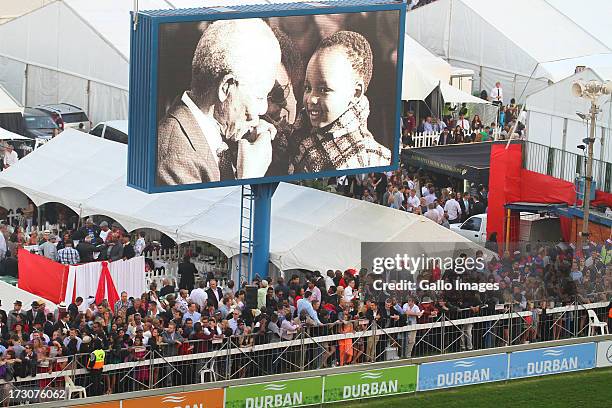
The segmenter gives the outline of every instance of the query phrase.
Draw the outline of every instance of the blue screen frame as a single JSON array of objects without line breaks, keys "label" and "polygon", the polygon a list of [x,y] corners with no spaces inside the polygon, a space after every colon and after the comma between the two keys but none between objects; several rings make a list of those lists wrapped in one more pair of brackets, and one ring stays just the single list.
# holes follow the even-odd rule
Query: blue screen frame
[{"label": "blue screen frame", "polygon": [[[127,186],[149,193],[155,193],[240,185],[269,183],[382,172],[397,170],[400,164],[401,114],[402,105],[401,98],[404,46],[406,3],[402,1],[385,0],[344,0],[346,1],[255,5],[224,7],[200,9],[143,11],[137,13],[138,23],[134,28],[134,15],[132,15],[131,45],[128,162]],[[294,174],[246,179],[240,179],[201,183],[174,185],[156,185],[157,163],[157,124],[159,41],[160,24],[205,21],[292,16],[387,11],[399,10],[399,24],[397,45],[395,133],[391,162],[388,166]],[[144,98],[148,99],[147,110],[137,109],[136,104],[142,103]]]}]

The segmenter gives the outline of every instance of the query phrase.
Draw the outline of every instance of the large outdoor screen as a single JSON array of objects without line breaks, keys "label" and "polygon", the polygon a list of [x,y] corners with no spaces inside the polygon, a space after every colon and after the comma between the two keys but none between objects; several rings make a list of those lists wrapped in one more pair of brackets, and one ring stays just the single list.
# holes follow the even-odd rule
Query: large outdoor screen
[{"label": "large outdoor screen", "polygon": [[[398,166],[399,110],[403,24],[401,4],[392,3],[384,9],[369,5],[361,12],[333,12],[328,8],[312,14],[269,16],[271,12],[263,13],[261,18],[219,18],[208,20],[209,16],[171,21],[167,17],[157,25],[157,43],[152,52],[149,100],[130,101],[130,143],[139,138],[131,135],[148,128],[149,160],[130,160],[130,166],[146,166],[145,172],[154,171],[154,177],[145,177],[146,183],[135,180],[130,170],[130,184],[150,192],[291,180],[389,170]],[[147,115],[141,115],[142,109],[132,109],[132,103],[146,103],[150,109]]]}]

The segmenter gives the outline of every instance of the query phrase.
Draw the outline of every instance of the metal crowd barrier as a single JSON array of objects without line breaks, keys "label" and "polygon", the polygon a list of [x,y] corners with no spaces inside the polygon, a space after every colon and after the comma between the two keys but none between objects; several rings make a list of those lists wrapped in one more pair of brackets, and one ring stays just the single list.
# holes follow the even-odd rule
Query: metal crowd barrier
[{"label": "metal crowd barrier", "polygon": [[[235,336],[222,339],[189,342],[190,354],[181,354],[182,348],[163,346],[158,350],[147,347],[134,347],[107,354],[107,363],[104,367],[102,392],[119,393],[224,381],[228,380],[315,370],[336,366],[348,366],[396,360],[401,358],[410,359],[461,352],[588,336],[590,329],[588,311],[593,309],[601,322],[606,322],[608,302],[581,304],[576,302],[570,305],[541,311],[514,311],[510,304],[497,314],[456,319],[441,315],[429,322],[399,327],[381,327],[364,319],[347,321],[342,331],[340,322],[319,326],[304,327],[294,332],[285,333],[291,340],[259,344],[262,340],[255,335]],[[8,407],[11,388],[54,389],[72,389],[83,386],[90,397],[94,391],[90,372],[86,368],[87,354],[46,359],[38,366],[36,375],[11,381],[0,380],[0,405]]]}]

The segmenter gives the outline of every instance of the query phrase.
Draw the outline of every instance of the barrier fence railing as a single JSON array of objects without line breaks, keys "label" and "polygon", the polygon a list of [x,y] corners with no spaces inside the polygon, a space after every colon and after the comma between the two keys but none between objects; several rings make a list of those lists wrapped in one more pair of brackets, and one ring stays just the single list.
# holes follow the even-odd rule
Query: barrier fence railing
[{"label": "barrier fence railing", "polygon": [[[436,146],[437,147],[441,132],[414,132],[407,138],[408,142],[403,144],[403,148],[418,148]],[[504,140],[501,135],[501,128],[493,128],[492,140]]]},{"label": "barrier fence railing", "polygon": [[10,398],[10,389],[65,389],[67,393],[76,387],[84,387],[88,396],[104,393],[117,393],[269,375],[314,370],[327,367],[360,364],[452,353],[467,350],[487,349],[504,346],[587,336],[601,333],[592,331],[594,321],[590,311],[602,322],[606,322],[609,302],[587,303],[576,301],[568,305],[551,309],[518,311],[510,304],[501,306],[497,314],[451,319],[445,313],[435,317],[430,322],[398,327],[382,327],[375,321],[361,319],[316,326],[303,327],[293,332],[284,330],[280,335],[289,340],[271,339],[256,334],[192,341],[180,346],[161,344],[108,350],[102,378],[104,383],[98,386],[92,383],[93,376],[86,366],[89,355],[59,356],[40,360],[33,376],[18,376],[11,381],[0,380],[0,405],[7,406],[13,402]]}]

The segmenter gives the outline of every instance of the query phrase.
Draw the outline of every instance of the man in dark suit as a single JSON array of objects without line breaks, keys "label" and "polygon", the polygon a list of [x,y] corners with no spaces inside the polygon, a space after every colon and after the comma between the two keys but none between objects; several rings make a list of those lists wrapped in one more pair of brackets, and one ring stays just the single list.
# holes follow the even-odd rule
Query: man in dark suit
[{"label": "man in dark suit", "polygon": [[39,305],[37,301],[33,301],[31,305],[31,309],[26,313],[26,318],[31,328],[34,324],[38,323],[42,325],[46,322],[46,318],[44,310],[39,310]]},{"label": "man in dark suit", "polygon": [[473,203],[470,197],[469,192],[465,192],[462,194],[457,192],[457,200],[460,206],[462,213],[461,218],[462,222],[464,221],[472,215]]},{"label": "man in dark suit", "polygon": [[105,249],[107,254],[107,260],[111,261],[115,261],[123,259],[123,246],[117,233],[112,233],[111,232],[112,236],[109,243],[109,238],[107,238],[107,248]]},{"label": "man in dark suit", "polygon": [[472,209],[472,215],[476,215],[485,213],[486,209],[485,205],[481,200],[480,202],[480,197],[478,194],[474,196],[474,203]]},{"label": "man in dark suit", "polygon": [[453,144],[455,143],[453,135],[445,128],[439,136],[437,145],[446,145]]},{"label": "man in dark suit", "polygon": [[216,279],[212,279],[208,281],[210,286],[206,293],[208,297],[207,302],[208,306],[214,306],[215,310],[218,310],[219,302],[223,299],[223,294],[221,288],[217,287],[217,283]]},{"label": "man in dark suit", "polygon": [[191,257],[189,254],[185,254],[182,262],[178,264],[178,273],[180,276],[179,289],[186,289],[190,291],[194,288],[195,282],[196,277],[199,275],[196,267],[191,261]]},{"label": "man in dark suit", "polygon": [[123,259],[130,259],[135,257],[135,252],[134,247],[131,242],[130,240],[130,236],[128,234],[124,234],[122,238],[123,250]]},{"label": "man in dark suit", "polygon": [[[277,130],[270,124],[258,118],[267,112],[267,97],[275,82],[281,58],[279,43],[269,26],[259,19],[221,20],[210,25],[204,32],[195,50],[192,65],[191,89],[183,94],[158,124],[157,173],[157,185],[171,185],[212,182],[226,179],[260,177],[265,175],[272,158],[272,143]],[[249,141],[244,137],[250,134]]]}]

